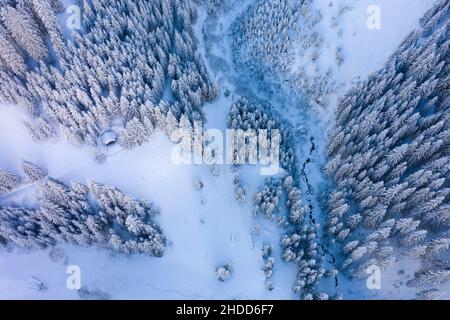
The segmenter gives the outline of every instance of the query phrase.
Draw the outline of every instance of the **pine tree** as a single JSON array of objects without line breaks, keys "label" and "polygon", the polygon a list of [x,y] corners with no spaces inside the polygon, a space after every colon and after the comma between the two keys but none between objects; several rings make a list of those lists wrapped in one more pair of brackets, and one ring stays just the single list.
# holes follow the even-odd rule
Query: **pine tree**
[{"label": "pine tree", "polygon": [[235,176],[233,180],[235,197],[237,201],[240,205],[243,205],[246,201],[246,193],[247,193],[246,189],[242,184],[240,178],[237,176]]},{"label": "pine tree", "polygon": [[26,161],[23,160],[21,164],[22,165],[22,169],[25,175],[26,181],[30,183],[30,182],[34,182],[42,179],[46,177],[48,174],[47,170],[40,167],[30,162]]},{"label": "pine tree", "polygon": [[4,170],[0,170],[0,194],[2,193],[9,192],[14,189],[21,185],[22,181],[20,177]]},{"label": "pine tree", "polygon": [[41,33],[37,26],[36,22],[28,9],[24,7],[15,8],[10,6],[2,8],[1,13],[2,20],[7,28],[11,33],[18,45],[25,49],[32,58],[36,60],[40,60],[48,56],[48,51],[46,47]]},{"label": "pine tree", "polygon": [[5,29],[0,25],[0,55],[1,59],[0,62],[4,62],[5,66],[9,67],[14,73],[18,74],[22,74],[26,69],[25,61],[17,50],[13,43],[8,39],[7,34]]},{"label": "pine tree", "polygon": [[58,8],[60,4],[56,1],[46,0],[31,0],[32,6],[42,22],[50,36],[52,43],[54,47],[60,54],[65,50],[65,46],[62,37],[62,31],[58,21],[55,14],[54,15],[54,10]]}]

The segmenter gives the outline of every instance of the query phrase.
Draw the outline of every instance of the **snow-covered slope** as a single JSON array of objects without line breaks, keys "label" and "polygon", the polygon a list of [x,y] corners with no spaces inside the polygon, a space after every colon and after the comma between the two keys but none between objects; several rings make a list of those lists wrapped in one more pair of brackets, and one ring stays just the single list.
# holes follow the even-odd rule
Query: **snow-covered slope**
[{"label": "snow-covered slope", "polygon": [[[311,10],[320,10],[322,19],[315,28],[319,35],[323,39],[316,63],[312,63],[310,58],[315,48],[310,48],[306,50],[296,43],[296,38],[292,39],[294,47],[297,46],[292,68],[292,72],[297,72],[302,66],[309,67],[312,76],[315,72],[324,74],[329,67],[333,70],[335,80],[339,83],[345,82],[344,92],[352,86],[351,81],[358,77],[363,79],[373,72],[383,67],[388,58],[396,49],[402,40],[413,30],[419,26],[419,20],[435,1],[431,0],[346,0],[342,1],[322,0],[312,1]],[[380,28],[371,29],[367,26],[374,14],[372,6],[379,8]],[[336,62],[336,51],[337,47],[342,47],[343,63],[339,66]]]},{"label": "snow-covered slope", "polygon": [[[213,299],[256,298],[291,299],[292,295],[290,288],[295,274],[292,266],[284,264],[277,257],[274,275],[275,289],[270,293],[264,286],[264,274],[262,270],[261,248],[263,243],[276,244],[280,236],[280,230],[265,221],[255,221],[250,215],[249,199],[243,208],[235,201],[232,181],[233,173],[225,166],[221,167],[219,176],[213,176],[207,166],[174,165],[171,160],[172,144],[162,135],[155,135],[150,143],[131,151],[118,150],[112,153],[104,164],[95,163],[88,148],[77,148],[63,142],[38,144],[29,137],[20,121],[22,117],[12,106],[0,108],[0,129],[1,166],[13,172],[19,172],[17,165],[21,159],[26,159],[49,169],[49,175],[67,182],[72,181],[84,182],[88,179],[101,183],[113,185],[137,198],[154,199],[162,213],[157,219],[170,243],[162,258],[115,255],[110,252],[93,248],[86,249],[69,246],[59,246],[67,257],[69,265],[77,265],[81,268],[82,284],[91,289],[99,289],[118,299],[144,298],[153,299]],[[49,250],[34,252],[15,250],[11,253],[1,249],[0,254],[0,299],[27,298],[37,299],[60,298],[69,299],[78,297],[75,291],[66,288],[66,266],[49,260]],[[217,266],[230,261],[234,264],[233,277],[226,283],[218,282],[214,273]],[[24,205],[26,201],[33,201],[27,190],[21,190],[0,198],[3,203]],[[248,193],[252,194],[261,180],[258,169],[244,173],[249,178]],[[27,288],[32,275],[45,283],[48,289],[39,293]],[[252,236],[252,226],[257,222],[261,223],[262,231],[260,236]],[[194,179],[200,180],[205,187],[197,192],[192,186]]]}]

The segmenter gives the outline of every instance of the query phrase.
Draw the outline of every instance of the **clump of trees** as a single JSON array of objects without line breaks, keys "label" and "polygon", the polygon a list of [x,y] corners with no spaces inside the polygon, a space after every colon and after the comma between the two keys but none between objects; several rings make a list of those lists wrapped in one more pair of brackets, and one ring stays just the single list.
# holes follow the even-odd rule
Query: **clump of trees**
[{"label": "clump of trees", "polygon": [[250,5],[246,11],[234,24],[232,28],[233,40],[233,57],[236,62],[254,71],[272,68],[277,71],[286,71],[290,55],[288,51],[292,32],[297,18],[296,13],[296,7],[292,1],[288,0],[275,1],[265,0],[259,0]]},{"label": "clump of trees", "polygon": [[281,240],[282,256],[283,260],[287,262],[292,262],[296,263],[298,267],[297,278],[293,286],[294,292],[300,294],[301,298],[307,300],[313,297],[316,291],[316,286],[321,279],[323,278],[326,271],[323,267],[323,257],[318,253],[319,247],[317,240],[317,233],[318,225],[311,225],[305,224],[302,226],[296,227],[294,231],[283,236]]},{"label": "clump of trees", "polygon": [[0,169],[0,194],[10,192],[24,184],[34,183],[35,182],[41,180],[47,176],[48,174],[47,170],[33,163],[28,161],[22,160],[21,167],[24,177],[22,177],[13,173]]},{"label": "clump of trees", "polygon": [[264,244],[262,247],[262,252],[261,252],[263,260],[263,264],[262,269],[264,273],[265,277],[265,284],[266,288],[270,291],[274,289],[273,284],[271,280],[273,273],[273,268],[275,260],[272,254],[273,252],[273,246],[269,244]]},{"label": "clump of trees", "polygon": [[[259,162],[263,164],[272,161],[279,161],[280,167],[288,172],[298,173],[295,167],[295,156],[293,148],[291,146],[293,140],[290,126],[283,122],[280,117],[269,104],[261,101],[255,101],[239,96],[233,104],[227,117],[227,129],[242,130],[250,136],[243,142],[248,146],[253,144],[248,139],[256,139],[256,149],[258,154],[257,158]],[[279,154],[272,154],[273,150],[270,146],[276,143],[280,143]],[[278,130],[281,142],[273,140],[272,130]],[[260,134],[265,132],[267,136]],[[251,136],[256,133],[257,137]]]},{"label": "clump of trees", "polygon": [[[251,73],[253,77],[270,84],[283,87],[287,90],[297,90],[301,92],[303,97],[307,98],[312,105],[326,106],[328,95],[336,89],[337,85],[333,80],[331,68],[324,69],[322,65],[326,65],[326,61],[320,61],[321,51],[324,47],[324,40],[321,34],[324,23],[322,13],[316,8],[312,0],[297,1],[291,0],[258,0],[251,3],[245,12],[231,26],[232,42],[232,58],[237,67],[236,69]],[[344,60],[342,48],[338,45],[335,52],[337,65],[341,65]],[[337,16],[334,20],[331,27],[339,32]],[[342,15],[347,11],[343,5],[339,5],[338,15]],[[303,65],[302,61],[307,61],[307,65]],[[311,64],[315,68],[310,68]]]},{"label": "clump of trees", "polygon": [[158,257],[163,255],[166,244],[166,240],[161,229],[153,220],[160,211],[151,203],[137,200],[113,187],[92,182],[87,184],[73,183],[69,185],[57,180],[43,175],[39,175],[39,180],[34,180],[37,184],[38,207],[22,208],[7,206],[0,206],[0,236],[5,244],[27,248],[42,249],[64,243],[85,246],[97,245],[125,253],[143,253]]},{"label": "clump of trees", "polygon": [[26,182],[30,183],[38,181],[43,179],[48,176],[48,171],[45,169],[39,166],[28,161],[23,160],[21,166],[22,166],[22,170],[24,173]]},{"label": "clump of trees", "polygon": [[22,184],[22,179],[18,176],[9,172],[4,170],[0,170],[0,194],[8,192]]},{"label": "clump of trees", "polygon": [[120,119],[124,127],[120,134],[120,143],[126,148],[132,148],[143,143],[156,128],[165,130],[169,110],[178,122],[183,114],[192,121],[204,118],[201,108],[203,102],[215,99],[219,91],[217,85],[211,82],[204,63],[196,53],[196,42],[192,29],[195,13],[189,1],[169,0],[143,1],[82,1],[82,30],[74,30],[67,40],[56,17],[62,6],[58,0],[2,0],[0,16],[0,101],[21,105],[34,118],[26,125],[35,139],[45,139],[54,137],[58,128],[69,141],[77,145],[86,144],[96,146],[101,144],[100,135],[111,128],[113,120]]},{"label": "clump of trees", "polygon": [[279,180],[273,179],[267,179],[262,190],[255,193],[253,197],[254,207],[253,212],[252,212],[254,216],[261,214],[267,218],[273,220],[277,211],[279,210],[280,199],[282,195],[282,189]]}]

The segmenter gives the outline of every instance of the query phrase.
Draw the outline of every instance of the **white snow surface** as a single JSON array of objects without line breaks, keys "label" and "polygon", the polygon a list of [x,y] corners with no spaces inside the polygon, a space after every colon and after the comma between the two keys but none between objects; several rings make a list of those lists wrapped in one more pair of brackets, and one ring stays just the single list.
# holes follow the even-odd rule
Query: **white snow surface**
[{"label": "white snow surface", "polygon": [[[312,63],[310,58],[315,48],[305,50],[293,39],[292,46],[297,53],[291,67],[291,73],[305,72],[307,77],[313,77],[325,74],[329,69],[333,73],[328,80],[335,83],[336,91],[330,95],[329,105],[322,111],[325,118],[331,117],[340,97],[358,81],[363,81],[372,73],[382,68],[390,57],[409,33],[419,27],[419,20],[434,4],[436,0],[345,0],[341,1],[331,0],[315,0],[312,4],[312,8],[320,11],[323,17],[322,21],[315,27],[323,41],[322,47],[319,51],[317,63]],[[367,13],[370,6],[377,6],[380,10],[381,29],[371,29],[367,28],[367,22],[372,12]],[[342,46],[343,64],[339,66],[335,59],[336,49]],[[350,9],[339,15],[339,10],[346,7]],[[333,17],[338,22],[337,26],[332,26]],[[342,30],[342,35],[338,35],[338,30]]]},{"label": "white snow surface", "polygon": [[[103,165],[94,161],[93,151],[86,147],[78,148],[61,141],[42,143],[33,142],[21,122],[25,117],[16,106],[1,106],[0,111],[0,168],[20,174],[20,160],[25,159],[48,169],[49,175],[66,182],[75,181],[83,183],[89,180],[112,185],[137,198],[154,201],[162,213],[157,219],[170,243],[162,259],[140,255],[128,256],[93,247],[87,248],[59,245],[69,261],[65,264],[49,259],[49,251],[29,251],[16,249],[11,252],[0,249],[0,299],[78,299],[77,291],[66,288],[67,265],[78,265],[81,269],[82,283],[90,289],[99,289],[110,294],[113,299],[292,299],[296,298],[291,289],[296,273],[295,264],[281,262],[278,244],[282,230],[262,218],[255,219],[250,216],[251,196],[264,180],[257,168],[247,168],[239,172],[247,187],[247,203],[241,208],[234,199],[232,179],[234,175],[227,166],[220,166],[220,177],[212,176],[207,166],[175,166],[170,159],[172,144],[161,134],[155,134],[150,142],[132,151],[123,151],[115,145]],[[318,0],[313,4],[321,9],[324,19],[320,26],[325,45],[321,54],[318,72],[325,72],[328,67],[333,68],[333,78],[342,86],[332,97],[330,108],[323,111],[323,122],[316,119],[302,125],[317,135],[317,148],[323,151],[324,135],[338,100],[358,77],[362,80],[382,66],[408,33],[418,26],[419,19],[435,0],[346,0],[342,1]],[[348,281],[340,277],[340,287],[345,298],[414,298],[413,291],[405,291],[404,283],[399,284],[397,274],[401,265],[382,275],[382,291],[369,292],[365,285],[365,279]],[[205,106],[209,127],[224,129],[226,116],[233,100],[222,97],[217,101]],[[274,291],[265,290],[260,251],[263,243],[273,243],[275,262],[273,278]],[[3,204],[35,205],[32,186],[26,186],[0,198]],[[382,29],[370,31],[366,26],[368,5],[378,5],[382,11]],[[335,16],[341,3],[353,9],[339,18],[343,34],[340,39],[329,25],[331,17]],[[324,162],[323,155],[312,158],[313,166],[309,172],[312,186],[319,186],[323,181],[318,164]],[[231,261],[234,267],[232,278],[224,282],[217,281],[215,271],[218,266]],[[31,275],[43,281],[47,288],[44,292],[27,289]],[[341,67],[335,65],[334,54],[337,45],[343,46],[345,61]],[[201,23],[206,13],[201,10],[195,30],[202,49]],[[251,228],[256,223],[261,224],[261,236],[251,236]],[[205,187],[199,191],[193,190],[192,181],[199,179]],[[405,261],[406,277],[412,274],[410,263]],[[294,61],[293,68],[307,62]],[[233,21],[223,21],[226,26]]]}]

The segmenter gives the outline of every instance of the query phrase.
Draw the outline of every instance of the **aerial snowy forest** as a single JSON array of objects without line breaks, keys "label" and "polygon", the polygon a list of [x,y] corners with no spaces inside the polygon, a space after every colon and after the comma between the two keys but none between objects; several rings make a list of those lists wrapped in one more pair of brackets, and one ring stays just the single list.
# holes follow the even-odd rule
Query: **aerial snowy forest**
[{"label": "aerial snowy forest", "polygon": [[0,299],[300,299],[305,300],[378,299],[450,299],[450,0],[0,0]]}]

